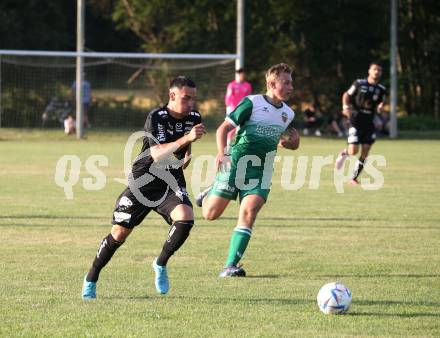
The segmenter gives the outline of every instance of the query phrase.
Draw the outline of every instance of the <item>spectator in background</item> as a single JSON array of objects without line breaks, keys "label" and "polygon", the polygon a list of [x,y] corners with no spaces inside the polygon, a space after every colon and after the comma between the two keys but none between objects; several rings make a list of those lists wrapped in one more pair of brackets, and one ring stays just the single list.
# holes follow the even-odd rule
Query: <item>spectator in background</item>
[{"label": "spectator in background", "polygon": [[[83,96],[83,109],[84,127],[86,128],[90,126],[89,123],[89,115],[88,117],[89,110],[92,100],[92,95],[90,82],[86,80],[83,80],[82,86]],[[73,81],[71,88],[74,105],[76,108],[76,81]]]},{"label": "spectator in background", "polygon": [[66,135],[70,135],[75,133],[76,131],[76,121],[73,117],[72,113],[69,112],[64,120],[64,131]]},{"label": "spectator in background", "polygon": [[303,133],[304,135],[308,135],[313,132],[314,132],[315,136],[321,136],[321,133],[320,128],[322,124],[323,120],[321,115],[319,112],[315,103],[311,103],[305,110],[303,113],[304,113],[304,126]]},{"label": "spectator in background", "polygon": [[373,121],[376,131],[379,135],[389,135],[389,116],[388,112],[382,111],[382,113],[380,114],[376,114]]},{"label": "spectator in background", "polygon": [[[229,115],[236,107],[243,98],[251,94],[253,89],[250,83],[246,81],[246,74],[244,68],[239,68],[236,72],[235,80],[228,83],[225,98],[226,111],[226,115]],[[227,137],[227,145],[229,146],[236,133],[236,128],[230,131]]]},{"label": "spectator in background", "polygon": [[330,133],[333,134],[337,135],[337,137],[342,137],[347,134],[346,133],[346,129],[344,125],[344,122],[341,115],[337,113],[332,113],[329,117],[327,128]]}]

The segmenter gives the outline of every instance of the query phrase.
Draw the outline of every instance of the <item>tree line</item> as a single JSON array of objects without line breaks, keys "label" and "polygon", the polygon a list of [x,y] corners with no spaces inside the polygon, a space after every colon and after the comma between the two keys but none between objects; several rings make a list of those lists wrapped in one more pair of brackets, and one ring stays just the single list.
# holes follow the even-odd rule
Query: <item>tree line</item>
[{"label": "tree line", "polygon": [[[269,0],[249,1],[245,2],[245,66],[255,89],[264,90],[264,71],[269,65],[283,61],[293,65],[295,69],[294,77],[297,103],[307,101],[316,101],[328,110],[339,109],[342,92],[348,88],[354,79],[366,76],[369,61],[380,60],[384,66],[384,84],[389,85],[390,17],[390,1],[386,0]],[[234,53],[236,42],[236,1],[206,0],[86,0],[86,50],[101,51],[191,53]],[[409,115],[422,115],[438,118],[440,83],[440,2],[436,0],[398,0],[398,47],[399,110]],[[0,49],[59,50],[76,50],[76,1],[4,0],[0,4]]]}]

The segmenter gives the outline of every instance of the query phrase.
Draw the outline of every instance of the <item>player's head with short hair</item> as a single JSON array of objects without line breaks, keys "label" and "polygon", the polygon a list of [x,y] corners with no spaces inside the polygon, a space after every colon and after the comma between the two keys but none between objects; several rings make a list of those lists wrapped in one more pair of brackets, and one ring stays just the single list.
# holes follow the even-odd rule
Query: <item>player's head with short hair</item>
[{"label": "player's head with short hair", "polygon": [[380,79],[382,75],[382,66],[380,62],[378,61],[373,61],[371,62],[370,63],[368,73],[368,77],[371,82],[378,82]]},{"label": "player's head with short hair", "polygon": [[179,114],[187,114],[192,110],[195,103],[197,91],[195,82],[188,78],[184,76],[177,76],[170,81],[169,88],[169,101],[167,106],[171,110]]},{"label": "player's head with short hair", "polygon": [[169,88],[181,88],[185,87],[196,88],[196,83],[189,78],[184,76],[177,76],[170,81]]},{"label": "player's head with short hair", "polygon": [[235,78],[237,82],[244,82],[246,78],[246,74],[245,69],[241,67],[242,68],[238,68],[235,72],[236,74]]},{"label": "player's head with short hair", "polygon": [[286,73],[287,74],[292,75],[292,71],[293,72],[291,67],[285,63],[280,63],[270,67],[267,71],[265,76],[267,84],[271,81],[277,80],[280,76],[280,74]]},{"label": "player's head with short hair", "polygon": [[383,67],[381,62],[377,60],[374,60],[370,62],[369,67],[369,68],[374,65],[378,66],[382,68],[383,68]]},{"label": "player's head with short hair", "polygon": [[270,67],[267,71],[265,77],[266,78],[267,92],[270,97],[274,97],[275,99],[280,101],[284,101],[288,100],[293,91],[292,80],[292,73],[293,71],[291,67],[285,63],[280,63]]}]

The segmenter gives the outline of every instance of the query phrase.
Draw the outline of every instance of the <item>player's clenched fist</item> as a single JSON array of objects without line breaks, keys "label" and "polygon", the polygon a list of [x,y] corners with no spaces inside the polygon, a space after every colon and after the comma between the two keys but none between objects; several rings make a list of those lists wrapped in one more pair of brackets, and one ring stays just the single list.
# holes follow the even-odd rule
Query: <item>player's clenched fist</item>
[{"label": "player's clenched fist", "polygon": [[187,135],[188,138],[190,142],[193,142],[201,138],[206,132],[205,127],[203,123],[202,123],[195,125]]}]

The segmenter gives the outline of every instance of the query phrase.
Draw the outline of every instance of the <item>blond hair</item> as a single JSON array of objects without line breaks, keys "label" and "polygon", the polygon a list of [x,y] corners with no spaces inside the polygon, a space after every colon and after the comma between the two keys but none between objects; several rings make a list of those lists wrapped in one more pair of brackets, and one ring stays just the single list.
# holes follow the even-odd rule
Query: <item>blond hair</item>
[{"label": "blond hair", "polygon": [[266,82],[268,84],[272,81],[274,81],[278,79],[280,74],[284,73],[291,74],[293,72],[291,67],[285,63],[280,63],[270,67],[265,74]]}]

